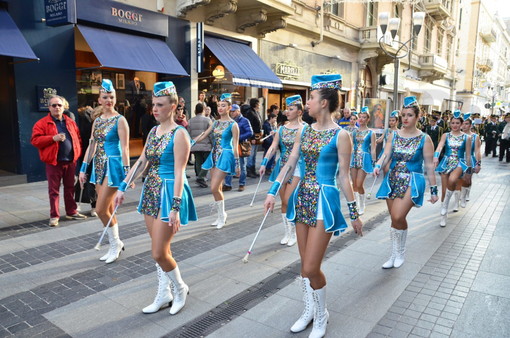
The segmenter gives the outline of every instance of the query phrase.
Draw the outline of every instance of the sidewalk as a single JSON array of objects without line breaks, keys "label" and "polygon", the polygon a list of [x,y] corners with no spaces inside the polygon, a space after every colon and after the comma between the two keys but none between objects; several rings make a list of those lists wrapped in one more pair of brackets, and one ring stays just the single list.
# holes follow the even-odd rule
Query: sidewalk
[{"label": "sidewalk", "polygon": [[[296,335],[287,331],[302,310],[300,289],[295,279],[299,273],[297,247],[282,246],[278,243],[283,232],[279,213],[271,214],[246,265],[241,262],[262,219],[262,201],[270,183],[262,183],[253,208],[248,207],[258,180],[249,179],[245,192],[230,191],[225,194],[228,217],[228,224],[220,232],[208,226],[214,217],[210,212],[211,197],[207,189],[193,188],[200,220],[181,230],[171,247],[190,291],[186,306],[177,316],[170,316],[166,308],[153,315],[143,315],[140,310],[152,301],[156,289],[155,270],[142,216],[134,211],[141,184],[127,195],[127,202],[120,211],[121,236],[127,248],[116,263],[105,265],[97,260],[103,253],[92,250],[101,229],[97,219],[63,222],[59,228],[47,228],[47,195],[45,182],[0,188],[0,336],[145,337],[307,337],[311,329]],[[412,210],[409,219],[408,244],[405,263],[400,269],[384,270],[380,268],[390,254],[389,223],[384,202],[371,199],[364,217],[366,235],[358,239],[350,231],[331,242],[323,267],[328,280],[327,297],[330,318],[327,337],[415,337],[510,337],[510,324],[507,319],[510,308],[510,233],[508,220],[510,215],[510,166],[485,157],[482,174],[475,177],[468,208],[449,215],[447,228],[439,228],[439,205],[426,204],[421,208]],[[372,177],[365,185],[371,187]]]}]

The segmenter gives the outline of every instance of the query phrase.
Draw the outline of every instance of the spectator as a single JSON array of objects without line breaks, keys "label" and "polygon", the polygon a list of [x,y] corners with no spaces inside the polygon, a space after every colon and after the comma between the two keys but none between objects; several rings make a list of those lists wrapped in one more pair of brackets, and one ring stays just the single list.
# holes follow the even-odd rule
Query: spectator
[{"label": "spectator", "polygon": [[[248,141],[253,135],[253,131],[251,126],[249,120],[241,115],[240,108],[238,104],[233,104],[231,108],[230,117],[235,120],[238,125],[239,129],[239,144]],[[240,167],[239,186],[238,191],[244,191],[246,182],[246,178],[247,174],[246,169],[246,161],[247,157],[243,157],[241,153],[239,154],[240,160]],[[228,175],[225,179],[225,184],[223,188],[224,192],[232,189],[232,175]]]},{"label": "spectator", "polygon": [[75,179],[76,163],[81,154],[81,139],[79,133],[78,127],[74,121],[63,114],[64,110],[64,98],[60,96],[51,96],[48,102],[48,106],[50,111],[48,115],[36,122],[33,128],[31,142],[39,151],[40,158],[46,165],[46,173],[48,181],[48,186],[50,205],[50,215],[49,226],[58,226],[60,217],[59,206],[59,193],[61,181],[64,187],[64,199],[67,219],[84,219],[87,217],[77,212],[77,206],[74,196],[74,183]]},{"label": "spectator", "polygon": [[[211,139],[208,137],[193,145],[191,148],[191,153],[193,154],[195,159],[194,164],[194,168],[196,177],[196,181],[199,186],[203,188],[207,188],[206,177],[208,170],[202,169],[202,165],[209,155],[212,148]],[[212,122],[210,118],[204,115],[204,106],[200,103],[197,103],[195,110],[195,116],[190,119],[187,128],[191,138],[194,139],[204,132],[211,126]],[[208,106],[205,110],[210,109]]]},{"label": "spectator", "polygon": [[[277,128],[277,117],[274,113],[270,113],[267,120],[263,123],[264,138],[268,137],[263,141],[262,146],[264,150],[264,157],[271,146],[273,142],[273,136]],[[265,173],[270,176],[275,160],[275,154],[269,160],[267,164]]]},{"label": "spectator", "polygon": [[260,104],[258,99],[252,98],[249,102],[249,109],[247,109],[245,117],[250,121],[250,124],[253,130],[254,135],[251,141],[252,144],[251,149],[251,153],[249,157],[247,163],[247,176],[253,178],[260,177],[255,168],[256,162],[256,157],[258,148],[261,143],[260,139],[262,138],[262,120],[259,111]]}]

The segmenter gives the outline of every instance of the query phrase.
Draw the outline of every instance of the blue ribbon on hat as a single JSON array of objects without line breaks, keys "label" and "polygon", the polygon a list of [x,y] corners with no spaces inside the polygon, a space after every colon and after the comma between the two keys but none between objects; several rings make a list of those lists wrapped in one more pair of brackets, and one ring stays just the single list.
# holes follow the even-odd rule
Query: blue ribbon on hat
[{"label": "blue ribbon on hat", "polygon": [[158,97],[166,96],[177,95],[176,88],[172,81],[166,81],[164,82],[158,82],[154,84],[153,95],[153,96]]},{"label": "blue ribbon on hat", "polygon": [[358,112],[354,110],[352,112],[351,110],[351,115],[357,116],[358,114]]},{"label": "blue ribbon on hat", "polygon": [[111,93],[115,91],[115,89],[111,80],[107,79],[103,79],[101,85],[101,90],[102,92]]},{"label": "blue ribbon on hat", "polygon": [[342,76],[339,74],[322,74],[320,75],[313,75],[311,81],[311,89],[313,90],[325,88],[338,89],[340,89],[342,84]]},{"label": "blue ribbon on hat", "polygon": [[465,113],[463,116],[464,120],[470,119],[471,113],[472,112],[467,112],[469,113]]},{"label": "blue ribbon on hat", "polygon": [[364,113],[369,114],[369,110],[368,106],[364,106],[361,108],[361,112],[359,113]]},{"label": "blue ribbon on hat", "polygon": [[453,117],[456,118],[460,118],[461,116],[461,111],[459,110],[455,110],[453,114]]},{"label": "blue ribbon on hat", "polygon": [[398,111],[400,110],[395,110],[390,113],[390,117],[394,118],[398,118],[400,112]]},{"label": "blue ribbon on hat", "polygon": [[287,107],[288,106],[290,106],[299,104],[303,105],[302,97],[299,95],[295,95],[288,97],[285,99]]},{"label": "blue ribbon on hat", "polygon": [[404,103],[403,107],[406,108],[412,107],[413,106],[417,106],[418,104],[418,102],[415,96],[404,97]]},{"label": "blue ribbon on hat", "polygon": [[220,98],[220,101],[226,101],[231,103],[232,102],[232,98],[230,93],[223,93]]}]

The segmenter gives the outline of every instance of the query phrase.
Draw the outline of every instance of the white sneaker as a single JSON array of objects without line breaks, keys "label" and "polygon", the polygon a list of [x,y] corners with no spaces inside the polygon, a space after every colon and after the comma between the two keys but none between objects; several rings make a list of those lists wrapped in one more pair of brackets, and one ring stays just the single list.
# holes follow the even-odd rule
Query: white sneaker
[{"label": "white sneaker", "polygon": [[51,227],[55,227],[59,225],[59,218],[50,218],[49,222],[49,226]]},{"label": "white sneaker", "polygon": [[96,212],[96,209],[94,208],[92,208],[90,212],[90,216],[92,217],[96,217],[98,216]]}]

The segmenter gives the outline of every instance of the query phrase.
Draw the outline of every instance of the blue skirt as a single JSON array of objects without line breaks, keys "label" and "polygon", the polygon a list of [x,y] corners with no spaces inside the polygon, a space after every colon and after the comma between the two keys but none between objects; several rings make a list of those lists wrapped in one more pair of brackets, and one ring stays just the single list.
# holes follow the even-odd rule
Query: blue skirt
[{"label": "blue skirt", "polygon": [[[422,173],[411,172],[411,176],[409,184],[411,191],[411,197],[412,201],[416,207],[421,207],[423,204],[425,190],[426,184],[424,176]],[[385,176],[379,189],[376,195],[376,198],[381,199],[388,199],[392,193],[392,189],[389,180],[390,170]]]},{"label": "blue skirt", "polygon": [[215,167],[222,171],[227,173],[229,175],[236,175],[235,161],[234,154],[232,149],[223,149],[218,159],[217,163],[214,163],[213,156],[213,152],[210,153],[206,160],[202,165],[202,169],[209,170]]},{"label": "blue skirt", "polygon": [[[185,181],[181,198],[180,212],[179,213],[181,225],[187,225],[189,221],[195,221],[198,219],[193,198],[192,192],[187,182]],[[163,179],[160,192],[159,211],[160,217],[163,222],[169,222],[169,217],[171,210],[173,200],[174,186],[174,179]],[[141,212],[142,201],[141,199],[138,208],[138,212]],[[141,195],[143,199],[144,194],[143,189]]]},{"label": "blue skirt", "polygon": [[[106,161],[105,168],[105,175],[108,180],[108,187],[118,187],[125,177],[124,172],[122,161],[122,156],[109,156]],[[90,183],[96,184],[97,179],[95,169],[95,160],[93,160],[93,167],[90,178]],[[102,185],[102,181],[98,183]]]},{"label": "blue skirt", "polygon": [[[349,227],[341,211],[340,200],[340,192],[336,186],[323,184],[320,186],[319,197],[319,203],[317,204],[321,209],[316,212],[321,215],[324,225],[325,232],[332,233],[336,236],[338,236]],[[297,187],[289,198],[286,217],[291,222],[295,223],[296,215],[296,204],[299,187]]]}]

